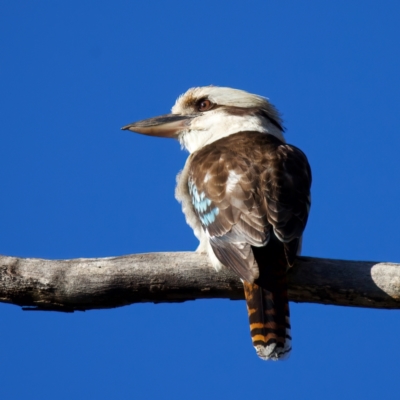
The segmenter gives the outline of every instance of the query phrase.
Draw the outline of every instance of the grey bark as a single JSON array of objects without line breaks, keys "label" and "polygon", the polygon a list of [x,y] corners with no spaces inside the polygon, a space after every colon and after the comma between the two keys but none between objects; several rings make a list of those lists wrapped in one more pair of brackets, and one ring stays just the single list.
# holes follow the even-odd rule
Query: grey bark
[{"label": "grey bark", "polygon": [[[244,299],[241,281],[232,273],[226,269],[218,273],[213,270],[204,254],[188,252],[160,253],[139,254],[117,257],[90,259],[53,260],[35,259],[0,256],[0,301],[21,306],[25,309],[63,311],[68,312],[117,307],[139,302],[179,302],[198,299],[221,298],[235,300]],[[291,301],[362,307],[400,309],[400,264],[338,260],[304,257],[299,257],[295,267],[288,272],[289,282],[289,297]]]}]

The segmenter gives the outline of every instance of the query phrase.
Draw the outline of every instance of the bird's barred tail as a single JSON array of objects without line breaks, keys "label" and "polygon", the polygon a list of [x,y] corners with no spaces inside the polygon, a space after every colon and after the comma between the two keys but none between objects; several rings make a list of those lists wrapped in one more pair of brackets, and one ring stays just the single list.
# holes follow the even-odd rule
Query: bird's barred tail
[{"label": "bird's barred tail", "polygon": [[287,294],[286,271],[281,269],[282,273],[275,277],[274,281],[262,287],[256,284],[252,284],[244,281],[244,289],[249,318],[251,335],[253,344],[259,357],[265,360],[278,360],[287,358],[291,350],[291,339],[289,313],[289,307]]}]

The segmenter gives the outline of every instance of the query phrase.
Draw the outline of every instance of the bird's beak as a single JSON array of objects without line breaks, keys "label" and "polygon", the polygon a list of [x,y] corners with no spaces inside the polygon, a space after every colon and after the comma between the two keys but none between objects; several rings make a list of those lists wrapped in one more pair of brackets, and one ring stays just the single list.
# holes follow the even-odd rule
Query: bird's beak
[{"label": "bird's beak", "polygon": [[124,130],[128,130],[139,133],[151,136],[155,136],[171,138],[175,138],[184,130],[190,125],[190,121],[196,116],[193,115],[168,114],[164,115],[139,121],[125,126],[120,129]]}]

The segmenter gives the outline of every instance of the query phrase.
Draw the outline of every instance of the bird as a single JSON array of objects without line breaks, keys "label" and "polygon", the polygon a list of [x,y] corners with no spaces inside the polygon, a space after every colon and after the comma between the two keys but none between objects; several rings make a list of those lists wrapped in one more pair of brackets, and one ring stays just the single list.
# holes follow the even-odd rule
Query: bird
[{"label": "bird", "polygon": [[147,135],[177,139],[189,155],[182,171],[178,174],[175,196],[180,203],[187,222],[200,242],[197,251],[207,253],[211,263],[218,272],[225,267],[234,272],[243,282],[252,342],[258,356],[264,360],[283,360],[289,356],[291,349],[291,331],[287,285],[287,270],[293,266],[301,248],[303,232],[306,226],[311,203],[310,191],[312,178],[310,166],[306,156],[301,150],[285,141],[283,123],[280,114],[267,98],[238,89],[212,86],[191,88],[178,97],[170,113],[128,124],[120,129]]}]

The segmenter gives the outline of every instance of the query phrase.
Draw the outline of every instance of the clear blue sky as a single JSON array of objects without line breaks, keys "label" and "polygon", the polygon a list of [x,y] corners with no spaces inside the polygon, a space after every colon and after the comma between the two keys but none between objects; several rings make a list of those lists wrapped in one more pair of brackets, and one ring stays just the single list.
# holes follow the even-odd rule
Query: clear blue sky
[{"label": "clear blue sky", "polygon": [[[168,112],[177,96],[191,87],[211,84],[239,88],[269,97],[283,114],[289,142],[305,150],[313,170],[313,203],[302,254],[321,257],[400,262],[399,202],[400,94],[400,3],[393,1],[207,1],[45,1],[32,2],[16,0],[3,3],[0,8],[0,154],[1,185],[0,208],[0,254],[26,257],[63,258],[111,256],[144,252],[194,250],[197,244],[174,198],[175,177],[187,157],[176,142],[134,135],[119,128],[133,121]],[[301,399],[398,399],[400,395],[400,312],[292,303],[293,353],[286,363],[265,363],[257,358],[251,344],[244,301],[211,300],[172,305],[142,304],[117,309],[70,314],[24,312],[14,305],[0,304],[2,327],[0,335],[0,399],[159,399],[237,399],[254,398]]]}]

